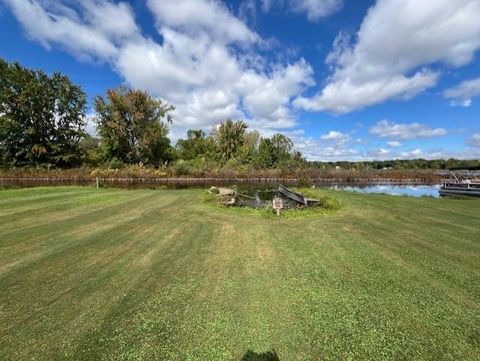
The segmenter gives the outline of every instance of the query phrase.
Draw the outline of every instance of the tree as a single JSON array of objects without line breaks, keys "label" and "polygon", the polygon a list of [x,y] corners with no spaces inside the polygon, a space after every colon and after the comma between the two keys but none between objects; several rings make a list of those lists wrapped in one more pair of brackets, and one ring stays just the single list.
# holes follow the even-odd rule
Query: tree
[{"label": "tree", "polygon": [[201,157],[215,158],[216,152],[214,141],[211,137],[206,137],[204,130],[188,130],[187,135],[187,139],[179,139],[176,145],[177,153],[179,158],[185,160],[192,160]]},{"label": "tree", "polygon": [[244,137],[244,141],[242,146],[239,151],[238,157],[240,161],[244,164],[251,164],[255,159],[257,155],[261,137],[259,132],[255,130],[245,132]]},{"label": "tree", "polygon": [[7,166],[45,165],[50,166],[67,167],[79,164],[82,158],[79,149],[79,143],[84,135],[85,124],[86,96],[80,87],[73,84],[66,76],[56,73],[49,76],[39,70],[31,70],[23,67],[17,63],[9,64],[0,58],[0,165]]},{"label": "tree", "polygon": [[278,133],[269,138],[261,138],[256,159],[256,166],[271,168],[291,164],[292,161],[299,163],[303,162],[300,152],[293,152],[293,142],[285,135]]},{"label": "tree", "polygon": [[154,165],[161,164],[172,159],[173,155],[168,135],[168,128],[167,123],[172,123],[172,116],[173,106],[152,98],[147,92],[120,87],[122,88],[108,90],[106,99],[100,96],[95,97],[95,109],[97,113],[97,129],[101,139],[101,145],[105,161],[116,158],[125,163],[142,163]]},{"label": "tree", "polygon": [[235,122],[228,118],[225,122],[221,123],[218,127],[213,130],[212,134],[221,153],[223,158],[228,161],[232,158],[236,157],[240,149],[244,143],[244,136],[245,132],[248,127],[246,123],[242,121],[237,121]]},{"label": "tree", "polygon": [[83,161],[81,162],[91,165],[98,165],[100,158],[100,147],[99,149],[100,142],[99,138],[94,137],[87,133],[82,139],[79,144],[83,157]]},{"label": "tree", "polygon": [[293,147],[293,142],[286,136],[282,134],[278,133],[272,136],[271,141],[273,147],[272,152],[272,159],[275,166],[280,166],[278,165],[286,164],[292,158],[291,154]]},{"label": "tree", "polygon": [[270,168],[274,166],[275,164],[275,159],[273,158],[274,150],[274,146],[270,138],[262,138],[260,141],[258,153],[256,159],[256,163],[258,167],[262,167]]}]

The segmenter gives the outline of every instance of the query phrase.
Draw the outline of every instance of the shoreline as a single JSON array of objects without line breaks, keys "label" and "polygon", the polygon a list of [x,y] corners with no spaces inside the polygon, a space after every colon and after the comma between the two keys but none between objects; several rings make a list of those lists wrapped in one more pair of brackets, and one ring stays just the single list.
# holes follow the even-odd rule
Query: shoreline
[{"label": "shoreline", "polygon": [[165,186],[170,187],[184,187],[230,185],[238,184],[241,185],[262,185],[260,186],[284,184],[294,186],[310,185],[321,186],[348,185],[374,185],[378,184],[391,185],[433,185],[442,183],[442,177],[434,180],[430,177],[422,178],[395,178],[373,177],[334,177],[312,178],[308,179],[302,178],[244,178],[234,177],[230,178],[224,177],[176,177],[154,178],[116,177],[98,177],[94,178],[88,177],[83,178],[77,177],[0,177],[0,187],[16,187],[77,185],[84,186],[96,186],[98,182],[98,186],[139,187]]}]

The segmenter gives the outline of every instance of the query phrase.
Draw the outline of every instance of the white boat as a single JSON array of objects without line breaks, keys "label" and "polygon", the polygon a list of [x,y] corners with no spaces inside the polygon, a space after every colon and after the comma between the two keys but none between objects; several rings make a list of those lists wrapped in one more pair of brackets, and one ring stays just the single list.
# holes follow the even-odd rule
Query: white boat
[{"label": "white boat", "polygon": [[480,179],[476,178],[469,178],[465,177],[461,178],[457,177],[452,171],[451,174],[451,179],[444,181],[439,191],[441,196],[461,196],[476,197],[480,197]]}]

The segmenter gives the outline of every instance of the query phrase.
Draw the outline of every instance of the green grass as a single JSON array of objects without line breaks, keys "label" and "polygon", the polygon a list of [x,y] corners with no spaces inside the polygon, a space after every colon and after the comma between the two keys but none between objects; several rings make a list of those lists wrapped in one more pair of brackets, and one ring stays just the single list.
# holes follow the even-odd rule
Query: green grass
[{"label": "green grass", "polygon": [[60,187],[0,191],[0,360],[69,360],[241,360],[268,360],[268,351],[274,350],[281,361],[300,360],[478,360],[480,352],[480,201],[398,197],[326,191],[320,193],[338,198],[341,208],[334,212],[311,214],[307,217],[259,217],[254,213],[226,210],[204,202],[204,193],[198,190],[131,190]]}]

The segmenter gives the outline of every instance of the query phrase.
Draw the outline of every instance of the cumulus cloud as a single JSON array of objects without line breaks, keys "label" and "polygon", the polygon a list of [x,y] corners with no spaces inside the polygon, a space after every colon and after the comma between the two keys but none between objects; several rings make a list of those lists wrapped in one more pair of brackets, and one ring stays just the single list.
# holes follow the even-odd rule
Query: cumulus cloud
[{"label": "cumulus cloud", "polygon": [[82,58],[106,60],[115,58],[118,50],[118,45],[129,39],[136,38],[140,32],[135,22],[133,12],[127,3],[114,3],[97,0],[86,0],[78,3],[76,7],[70,7],[60,2],[53,2],[46,0],[4,0],[24,28],[29,37],[39,42],[44,46],[48,48],[53,44],[59,45],[76,56]]},{"label": "cumulus cloud", "polygon": [[96,114],[94,113],[89,113],[85,115],[86,126],[85,131],[90,135],[95,137],[98,136],[97,129],[97,125],[95,120]]},{"label": "cumulus cloud", "polygon": [[467,139],[466,144],[472,147],[476,147],[480,148],[480,133],[475,133],[471,138]]},{"label": "cumulus cloud", "polygon": [[268,11],[274,6],[280,6],[285,7],[291,11],[299,13],[305,13],[309,21],[316,21],[321,18],[326,17],[336,12],[342,8],[343,4],[343,0],[262,0],[262,6],[263,10]]},{"label": "cumulus cloud", "polygon": [[406,124],[396,123],[386,120],[381,120],[375,124],[371,129],[370,127],[370,133],[381,138],[388,138],[408,140],[409,139],[426,138],[440,136],[447,134],[446,130],[442,128],[431,128],[426,125],[418,123],[414,123]]},{"label": "cumulus cloud", "polygon": [[480,77],[478,78],[464,81],[458,85],[454,87],[447,89],[444,93],[445,98],[451,99],[451,106],[460,106],[469,107],[474,97],[480,96]]},{"label": "cumulus cloud", "polygon": [[343,6],[343,0],[290,0],[290,6],[294,11],[307,14],[307,18],[311,21],[315,21],[323,17],[328,16],[337,11]]},{"label": "cumulus cloud", "polygon": [[342,145],[345,144],[351,140],[351,136],[347,134],[341,133],[343,132],[333,131],[333,130],[328,133],[321,136],[320,137],[321,140],[329,142],[333,142],[338,145]]},{"label": "cumulus cloud", "polygon": [[467,150],[454,151],[450,149],[446,150],[441,148],[433,149],[412,148],[399,151],[392,147],[390,149],[382,147],[372,147],[367,144],[360,143],[355,139],[350,139],[349,141],[336,143],[334,139],[338,139],[342,137],[333,135],[329,136],[330,132],[322,135],[331,140],[316,139],[307,135],[303,132],[292,132],[288,134],[294,142],[296,149],[300,150],[309,160],[328,161],[339,161],[343,160],[356,161],[382,160],[391,159],[446,159],[450,158],[463,159],[475,159],[480,157],[480,134],[477,135],[466,141],[472,147]]},{"label": "cumulus cloud", "polygon": [[394,148],[402,146],[402,145],[403,144],[398,141],[389,141],[388,143],[387,141],[387,145],[391,148]]},{"label": "cumulus cloud", "polygon": [[381,148],[376,148],[368,150],[367,153],[367,158],[370,159],[378,160],[387,158],[391,156],[391,151],[380,147]]},{"label": "cumulus cloud", "polygon": [[353,40],[341,32],[335,41],[333,50],[326,60],[332,69],[332,74],[323,89],[313,97],[299,97],[295,102],[296,106],[312,111],[331,111],[337,113],[344,113],[393,99],[407,99],[415,96],[436,84],[440,74],[427,66],[438,63],[443,63],[453,67],[459,67],[470,63],[473,59],[475,51],[480,48],[480,23],[477,18],[480,11],[480,0],[441,0],[422,2],[415,0],[378,0],[365,17],[359,30]]},{"label": "cumulus cloud", "polygon": [[149,91],[154,96],[176,105],[175,120],[172,131],[176,134],[189,128],[207,128],[229,117],[246,119],[252,127],[259,129],[281,129],[295,127],[296,121],[290,102],[308,86],[313,84],[311,67],[303,58],[290,63],[277,63],[261,55],[257,50],[264,45],[264,40],[237,17],[220,0],[179,0],[172,2],[157,0],[147,0],[147,6],[153,16],[156,28],[163,41],[158,42],[152,38],[144,36],[136,23],[134,14],[128,3],[109,0],[86,0],[81,2],[41,0],[5,0],[29,36],[47,47],[60,46],[76,56],[107,62],[133,87]]},{"label": "cumulus cloud", "polygon": [[239,19],[233,15],[223,3],[217,0],[179,0],[173,1],[147,0],[148,6],[156,18],[156,22],[160,31],[165,26],[178,29],[192,36],[197,36],[199,31],[204,33],[218,41],[228,43],[237,41],[240,42],[254,42],[259,40],[260,38],[256,33],[252,31]]},{"label": "cumulus cloud", "polygon": [[326,161],[349,160],[358,160],[362,158],[361,154],[355,149],[350,147],[330,145],[324,146],[320,144],[314,139],[311,137],[304,137],[299,139],[295,139],[295,148],[301,152],[308,160]]}]

